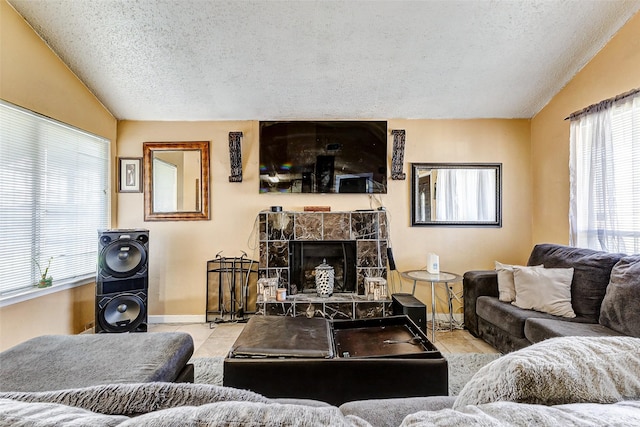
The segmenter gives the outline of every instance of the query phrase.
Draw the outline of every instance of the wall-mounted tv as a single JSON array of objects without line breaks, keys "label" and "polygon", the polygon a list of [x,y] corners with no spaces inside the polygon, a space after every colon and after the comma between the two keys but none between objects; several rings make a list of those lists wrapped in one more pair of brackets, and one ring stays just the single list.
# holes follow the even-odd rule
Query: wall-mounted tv
[{"label": "wall-mounted tv", "polygon": [[259,129],[260,193],[386,193],[387,175],[387,121],[260,121]]}]

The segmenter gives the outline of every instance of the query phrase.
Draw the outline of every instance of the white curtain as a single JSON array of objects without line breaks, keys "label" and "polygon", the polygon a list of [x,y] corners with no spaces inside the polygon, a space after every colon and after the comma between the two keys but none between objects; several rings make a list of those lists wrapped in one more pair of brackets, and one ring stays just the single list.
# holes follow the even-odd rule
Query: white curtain
[{"label": "white curtain", "polygon": [[570,139],[570,245],[584,247],[611,252],[640,253],[640,94],[618,101],[601,106],[594,112],[585,114],[571,121]]},{"label": "white curtain", "polygon": [[443,221],[496,221],[496,174],[494,169],[438,169],[436,185],[436,220]]},{"label": "white curtain", "polygon": [[174,212],[178,211],[178,181],[177,166],[157,158],[153,158],[153,195],[154,193],[153,208],[153,212]]}]

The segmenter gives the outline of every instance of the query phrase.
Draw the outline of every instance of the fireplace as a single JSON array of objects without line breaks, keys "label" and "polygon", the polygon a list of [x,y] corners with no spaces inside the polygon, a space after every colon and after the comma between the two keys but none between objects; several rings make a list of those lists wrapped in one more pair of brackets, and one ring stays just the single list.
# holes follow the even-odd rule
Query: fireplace
[{"label": "fireplace", "polygon": [[335,273],[334,288],[334,293],[356,293],[357,289],[356,284],[357,279],[356,268],[356,240],[330,241],[300,241],[290,240],[289,245],[289,257],[290,283],[291,293],[315,293],[315,267],[325,262],[333,268]]},{"label": "fireplace", "polygon": [[[279,286],[287,289],[288,296],[299,293],[308,295],[315,291],[315,282],[308,274],[327,257],[327,263],[334,267],[336,274],[344,276],[338,287],[334,288],[334,294],[341,293],[360,295],[365,295],[364,277],[386,277],[387,241],[386,211],[306,212],[283,211],[281,212],[260,212],[259,217],[259,277],[278,278]],[[323,254],[324,250],[346,254],[346,258],[328,262],[335,256],[331,254]],[[295,260],[300,255],[301,247],[306,251],[311,260],[305,261]],[[354,283],[350,280],[355,274]]]},{"label": "fireplace", "polygon": [[[271,300],[258,296],[256,303],[256,314],[301,317],[322,317],[330,319],[360,319],[389,316],[392,312],[391,299],[375,301],[365,294],[365,277],[386,277],[387,239],[386,212],[371,211],[327,212],[296,212],[292,211],[274,212],[261,212],[258,217],[259,233],[259,277],[278,278],[278,286],[287,290],[287,298],[283,301]],[[325,260],[335,270],[334,294],[329,297],[317,296],[315,289],[315,268]]]}]

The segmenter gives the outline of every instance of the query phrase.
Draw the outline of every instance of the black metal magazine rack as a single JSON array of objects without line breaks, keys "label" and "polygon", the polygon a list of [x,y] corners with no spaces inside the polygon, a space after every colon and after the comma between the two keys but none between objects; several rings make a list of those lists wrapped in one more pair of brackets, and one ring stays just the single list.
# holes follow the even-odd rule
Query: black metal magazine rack
[{"label": "black metal magazine rack", "polygon": [[245,253],[240,257],[224,257],[219,254],[212,260],[207,261],[207,294],[206,321],[210,323],[239,322],[248,320],[246,315],[256,313],[248,309],[250,304],[255,310],[256,290],[256,284],[258,272],[258,262],[247,258]]}]

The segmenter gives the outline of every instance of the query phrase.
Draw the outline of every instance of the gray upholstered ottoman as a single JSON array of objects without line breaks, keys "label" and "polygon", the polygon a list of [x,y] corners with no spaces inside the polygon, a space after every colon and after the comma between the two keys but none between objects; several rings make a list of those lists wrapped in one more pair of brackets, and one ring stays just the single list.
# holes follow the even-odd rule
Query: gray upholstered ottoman
[{"label": "gray upholstered ottoman", "polygon": [[180,332],[159,332],[155,333],[52,335],[36,337],[0,353],[0,391],[19,391],[30,392],[58,390],[116,383],[168,382],[193,382],[193,365],[187,363],[195,350],[192,338],[189,334]]}]

